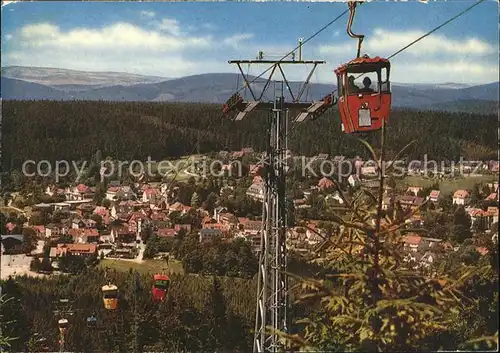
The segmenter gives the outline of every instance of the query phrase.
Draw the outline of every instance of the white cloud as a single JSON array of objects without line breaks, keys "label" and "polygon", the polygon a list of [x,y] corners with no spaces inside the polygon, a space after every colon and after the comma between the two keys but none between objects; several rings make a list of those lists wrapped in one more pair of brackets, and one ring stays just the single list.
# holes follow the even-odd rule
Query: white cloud
[{"label": "white cloud", "polygon": [[204,23],[200,26],[203,28],[208,30],[212,30],[216,29],[216,26],[210,23]]},{"label": "white cloud", "polygon": [[[64,30],[50,23],[42,23],[27,25],[14,32],[4,35],[6,44],[10,34],[12,39],[2,49],[2,57],[5,65],[43,66],[95,71],[119,71],[173,77],[212,72],[238,72],[236,67],[226,62],[231,59],[253,59],[261,49],[266,58],[279,58],[295,47],[297,43],[253,43],[248,40],[254,37],[251,33],[239,33],[224,37],[213,37],[205,33],[201,36],[191,35],[189,29],[174,19],[167,18],[142,27],[127,23],[117,23],[101,28],[76,28]],[[475,38],[451,39],[441,35],[428,37],[414,47],[392,59],[391,82],[423,83],[435,82],[480,83],[492,82],[498,79],[498,67],[495,49],[492,45]],[[310,82],[335,83],[334,69],[339,65],[352,59],[356,49],[356,40],[337,45],[315,45],[314,41],[303,46],[303,59],[321,59],[328,63],[319,66]],[[396,33],[379,29],[371,37],[367,37],[363,52],[373,55],[388,56],[417,37],[421,34],[417,31]],[[304,81],[312,66],[293,65],[284,69],[288,80]],[[251,75],[258,75],[270,66],[262,64],[244,68]],[[204,25],[198,23],[198,29]]]},{"label": "white cloud", "polygon": [[164,18],[157,26],[160,30],[164,31],[174,36],[178,36],[181,35],[181,30],[180,25],[178,21],[174,19]]},{"label": "white cloud", "polygon": [[141,17],[150,18],[152,18],[156,16],[156,13],[152,11],[141,11],[140,14]]},{"label": "white cloud", "polygon": [[204,72],[205,68],[213,69],[217,71],[217,62],[208,61],[202,62],[191,60],[183,55],[174,53],[163,55],[152,55],[148,54],[144,55],[138,52],[130,55],[121,55],[108,51],[100,52],[98,57],[93,53],[82,51],[75,55],[74,51],[66,50],[58,50],[56,56],[47,51],[40,51],[26,52],[18,51],[7,53],[9,62],[14,62],[22,66],[41,66],[62,68],[86,71],[107,71],[124,72],[148,75],[170,77],[180,77]]},{"label": "white cloud", "polygon": [[[473,38],[466,38],[458,40],[448,38],[445,36],[437,34],[432,34],[418,42],[408,49],[408,52],[415,55],[436,54],[443,53],[473,55],[483,55],[495,52],[495,48],[486,42]],[[390,52],[398,50],[408,44],[424,35],[426,32],[420,31],[393,32],[381,29],[376,29],[372,38],[367,39],[367,46],[369,50],[377,50]]]},{"label": "white cloud", "polygon": [[401,65],[395,64],[393,72],[394,73],[392,81],[399,82],[408,82],[421,83],[438,82],[469,83],[467,84],[493,82],[498,80],[498,65],[479,63],[475,63],[463,60],[450,60],[448,61],[425,61],[416,63],[409,65]]},{"label": "white cloud", "polygon": [[16,39],[11,46],[2,49],[2,59],[6,65],[42,66],[94,71],[120,71],[174,77],[211,72],[224,72],[232,69],[225,60],[218,60],[214,58],[221,51],[214,45],[215,41],[211,36],[190,36],[182,32],[179,22],[172,20],[162,22],[169,30],[148,29],[127,23],[117,23],[101,28],[76,28],[64,30],[50,23],[42,23],[26,25],[13,34]]},{"label": "white cloud", "polygon": [[35,38],[45,38],[49,37],[53,38],[57,35],[59,31],[58,27],[48,23],[41,23],[39,24],[27,25],[22,28],[20,33],[22,38],[29,40]]},{"label": "white cloud", "polygon": [[[498,79],[498,64],[494,62],[498,47],[474,37],[456,39],[440,34],[433,34],[418,42],[391,59],[393,69],[391,74],[393,82],[419,83],[440,82],[475,83],[493,82]],[[382,29],[375,29],[373,33],[365,39],[361,52],[373,56],[381,56],[386,57],[396,52],[424,34],[422,31],[403,31],[395,32]],[[353,39],[340,44],[330,45],[322,45],[317,48],[317,54],[326,60],[330,66],[337,66],[354,58],[357,47],[357,41]],[[334,79],[330,72],[331,83]]]},{"label": "white cloud", "polygon": [[224,44],[232,46],[236,48],[240,43],[240,42],[253,38],[253,34],[249,33],[246,33],[242,34],[238,34],[225,38],[223,41]]},{"label": "white cloud", "polygon": [[[467,55],[475,55],[480,56],[494,53],[497,49],[488,43],[475,38],[466,38],[458,40],[448,38],[445,36],[437,34],[433,34],[410,46],[405,52],[414,56],[444,54]],[[425,34],[423,31],[401,31],[395,32],[382,29],[375,29],[372,35],[368,36],[363,43],[362,52],[382,53],[387,56],[397,51]],[[325,45],[320,47],[320,53],[325,54],[336,54],[348,52],[355,53],[358,41],[354,40],[337,45]]]},{"label": "white cloud", "polygon": [[7,34],[6,33],[5,38],[7,41],[12,39],[13,37],[13,35],[11,34]]},{"label": "white cloud", "polygon": [[10,4],[13,4],[18,2],[20,1],[3,1],[2,0],[1,5],[2,8]]},{"label": "white cloud", "polygon": [[[467,61],[463,59],[434,60],[430,59],[417,61],[401,60],[391,60],[391,81],[394,83],[443,83],[448,82],[468,84],[479,84],[497,81],[499,72],[498,65],[490,63],[476,63]],[[336,83],[336,77],[333,71],[338,65],[327,59],[327,63],[319,66],[317,78],[311,80],[312,82],[331,83]]]},{"label": "white cloud", "polygon": [[147,50],[155,52],[161,52],[176,51],[191,48],[204,48],[209,46],[212,41],[210,37],[181,37],[165,34],[155,31],[149,31],[127,23],[116,23],[110,26],[98,29],[77,28],[66,32],[61,32],[59,27],[46,23],[45,23],[24,26],[20,32],[21,42],[24,47],[73,49],[78,51],[87,50],[127,51],[142,50]]}]

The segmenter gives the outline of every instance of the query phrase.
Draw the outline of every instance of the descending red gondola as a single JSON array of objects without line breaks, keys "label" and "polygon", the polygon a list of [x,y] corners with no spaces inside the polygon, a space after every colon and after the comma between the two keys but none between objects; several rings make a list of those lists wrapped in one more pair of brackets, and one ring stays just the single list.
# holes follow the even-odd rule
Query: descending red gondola
[{"label": "descending red gondola", "polygon": [[[338,67],[335,71],[338,82],[338,94],[339,98],[337,103],[342,122],[342,127],[343,131],[350,133],[374,131],[380,129],[383,123],[387,122],[391,108],[391,96],[389,76],[390,74],[390,63],[388,59],[377,57],[371,58],[366,55],[360,57],[361,44],[364,38],[363,35],[352,34],[351,27],[355,12],[356,2],[349,2],[350,16],[347,29],[347,33],[353,38],[358,38],[358,46],[357,57],[349,62]],[[370,87],[371,79],[365,77],[363,83],[365,88],[359,88],[354,81],[358,77],[364,76],[367,74],[376,74],[376,81],[374,87]]]},{"label": "descending red gondola", "polygon": [[164,300],[168,292],[170,281],[169,277],[167,275],[159,274],[154,274],[153,277],[152,296],[154,301],[160,301]]}]

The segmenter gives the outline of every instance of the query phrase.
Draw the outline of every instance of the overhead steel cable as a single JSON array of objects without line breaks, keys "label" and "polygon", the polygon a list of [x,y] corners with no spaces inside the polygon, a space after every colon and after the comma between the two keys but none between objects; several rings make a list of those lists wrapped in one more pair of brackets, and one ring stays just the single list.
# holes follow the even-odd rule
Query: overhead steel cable
[{"label": "overhead steel cable", "polygon": [[[394,53],[387,57],[388,60],[394,57],[407,49],[418,42],[451,22],[455,20],[469,11],[473,9],[473,8],[486,0],[480,0],[475,3],[441,24],[425,34],[414,40]],[[287,137],[300,123],[296,123],[291,128],[286,136]],[[357,79],[365,74],[360,74],[355,78]],[[337,92],[338,88],[331,93]]]},{"label": "overhead steel cable", "polygon": [[[475,3],[449,19],[425,34],[411,42],[386,58],[390,59],[394,57],[407,49],[421,40],[445,26],[463,15],[486,0],[480,0]],[[287,54],[282,57],[279,61],[283,61],[302,45],[303,45],[318,35],[338,20],[347,13],[350,11],[346,10],[305,40],[291,51]],[[248,83],[251,84],[268,72],[274,66],[271,66],[263,72]],[[285,136],[286,139],[289,134],[295,130],[299,123],[295,123]],[[167,190],[168,190],[175,181],[178,175],[179,171],[177,171]],[[237,91],[234,93],[238,93],[246,88],[246,85]],[[192,155],[196,149],[196,145],[191,154]],[[338,92],[336,88],[332,93]],[[364,74],[360,74],[357,78],[361,77]],[[208,128],[204,133],[209,133]],[[365,4],[362,1],[359,5]],[[187,159],[191,158],[191,156]]]},{"label": "overhead steel cable", "polygon": [[389,59],[397,55],[411,46],[421,40],[433,33],[464,14],[469,11],[473,8],[486,0],[479,0],[479,1],[470,6],[461,12],[435,28],[427,33],[418,38],[399,50],[387,58],[388,59]]},{"label": "overhead steel cable", "polygon": [[[278,60],[278,63],[284,60],[291,55],[298,49],[304,45],[306,43],[314,38],[334,23],[347,13],[349,12],[349,10],[345,10],[345,11],[332,20],[312,35],[302,42],[297,46]],[[272,69],[275,65],[271,65],[269,68],[264,71],[259,75],[252,80],[248,82],[248,85],[255,82],[256,80],[260,78]],[[239,93],[246,88],[247,84],[246,84],[241,88],[235,92],[235,94]]]},{"label": "overhead steel cable", "polygon": [[[279,61],[280,62],[284,60],[302,46],[306,43],[314,38],[337,21],[344,15],[350,11],[348,9],[333,19],[297,46],[292,50],[282,57]],[[255,81],[260,78],[272,69],[275,66],[273,65],[267,69],[259,75],[252,80],[248,82],[248,86]],[[169,190],[175,181],[179,173],[179,169],[178,168],[174,176],[174,177],[168,185],[167,190]],[[241,92],[246,89],[247,85],[246,83],[243,87],[236,91],[233,95]],[[187,163],[194,153],[196,149],[196,144],[186,162]],[[208,135],[210,131],[211,123],[205,131],[205,134]],[[204,135],[198,140],[200,140],[206,136]],[[222,121],[221,125],[224,123]]]}]

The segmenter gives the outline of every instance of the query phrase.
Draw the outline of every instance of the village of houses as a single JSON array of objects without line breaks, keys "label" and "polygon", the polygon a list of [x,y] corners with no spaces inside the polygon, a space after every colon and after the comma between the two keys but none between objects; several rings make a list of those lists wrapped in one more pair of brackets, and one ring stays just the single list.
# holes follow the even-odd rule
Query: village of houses
[{"label": "village of houses", "polygon": [[[105,195],[108,207],[96,205],[94,201],[95,188],[80,183],[64,189],[51,185],[46,188],[45,193],[50,196],[63,195],[67,201],[55,203],[42,203],[33,205],[32,212],[51,213],[61,211],[69,217],[57,223],[30,225],[36,232],[39,242],[37,251],[41,251],[44,241],[58,239],[62,236],[71,237],[72,243],[60,244],[50,249],[50,259],[55,269],[59,258],[65,254],[84,256],[94,255],[128,261],[141,261],[145,246],[141,238],[141,231],[145,225],[150,225],[158,238],[174,238],[182,228],[189,232],[196,231],[201,242],[216,235],[229,239],[241,237],[249,241],[256,254],[260,248],[261,221],[230,213],[223,207],[217,207],[211,212],[201,208],[194,208],[174,200],[169,202],[168,189],[169,182],[138,182],[132,187],[123,185],[118,181],[111,181]],[[491,192],[483,198],[497,203],[493,206],[483,209],[471,204],[471,190],[455,190],[452,195],[453,204],[463,206],[470,217],[472,230],[480,224],[485,233],[490,234],[492,241],[498,241],[498,182],[487,184]],[[287,241],[289,247],[300,252],[308,252],[326,238],[327,232],[320,227],[323,221],[308,219],[299,221],[298,226],[289,229]],[[384,192],[383,209],[387,210],[391,203],[398,202],[403,208],[415,210],[425,201],[437,206],[444,195],[438,190],[431,190],[429,195],[421,196],[422,187],[408,186],[407,190],[395,190],[389,187]],[[418,266],[426,266],[433,262],[433,250],[438,244],[451,251],[458,250],[448,242],[415,234],[407,234],[404,238],[404,245],[408,252],[408,257]],[[296,209],[311,207],[309,197],[311,193],[329,191],[325,199],[341,207],[344,202],[338,191],[333,191],[334,184],[330,178],[322,177],[315,185],[302,191],[304,196],[293,201]],[[358,158],[355,162],[360,173],[349,176],[346,181],[352,189],[361,186],[373,189],[378,187],[378,181],[373,177],[377,173],[373,166],[363,168],[363,162]],[[251,164],[248,177],[253,179],[245,194],[250,198],[262,201],[264,194],[264,182],[258,174],[258,165]],[[201,218],[201,229],[192,229],[192,224],[173,224],[169,217],[174,211],[183,214],[190,212]],[[424,218],[419,212],[415,212],[409,221],[413,227],[421,227]],[[2,239],[2,254],[9,238],[22,241],[22,234],[3,234]],[[235,160],[253,152],[252,148],[232,153]],[[498,176],[498,164],[486,163],[486,169]],[[92,215],[101,216],[102,224],[98,227]],[[315,159],[324,160],[330,157],[322,153]],[[14,229],[14,223],[6,225],[8,233]],[[417,168],[406,173],[416,175],[421,171]],[[487,250],[477,246],[478,253],[484,254]],[[221,168],[226,171],[231,168],[231,162]],[[336,156],[332,160],[343,161],[343,157]]]}]

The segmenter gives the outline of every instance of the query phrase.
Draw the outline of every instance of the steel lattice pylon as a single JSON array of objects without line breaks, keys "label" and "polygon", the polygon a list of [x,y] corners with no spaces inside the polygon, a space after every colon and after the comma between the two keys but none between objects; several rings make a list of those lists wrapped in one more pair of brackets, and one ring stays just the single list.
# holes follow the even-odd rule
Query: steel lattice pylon
[{"label": "steel lattice pylon", "polygon": [[[264,60],[262,55],[256,60],[233,60],[228,62],[237,65],[252,99],[248,102],[239,94],[240,90],[231,96],[223,106],[222,112],[227,115],[235,111],[234,121],[244,120],[253,110],[265,110],[269,112],[268,125],[267,148],[264,160],[264,179],[265,184],[259,260],[258,286],[253,351],[257,353],[266,352],[277,352],[281,347],[277,331],[288,332],[288,286],[286,272],[287,261],[286,246],[287,213],[286,186],[286,163],[287,139],[290,111],[299,112],[293,120],[297,123],[316,118],[335,104],[331,94],[317,101],[305,101],[301,99],[317,66],[325,61],[303,61],[299,54],[299,60],[285,60],[288,55],[281,60]],[[305,65],[314,65],[307,78],[294,95],[281,65]],[[251,85],[257,78],[250,82],[243,71],[241,64],[272,64],[265,72],[271,71],[259,95],[254,90],[260,86]],[[266,101],[265,94],[271,83],[274,82],[274,101]],[[282,75],[281,81],[272,81],[273,76],[277,71]],[[290,100],[285,103],[285,97]]]},{"label": "steel lattice pylon", "polygon": [[287,147],[288,110],[283,107],[284,97],[275,97],[274,108],[269,117],[268,144],[266,159],[268,163],[266,168],[264,200],[263,205],[263,225],[261,235],[261,245],[259,259],[259,267],[257,301],[254,344],[254,352],[276,351],[281,347],[276,333],[266,329],[267,325],[273,330],[278,330],[284,332],[288,332],[288,281],[285,273],[287,264],[286,251],[286,227],[287,223],[285,154]]}]

